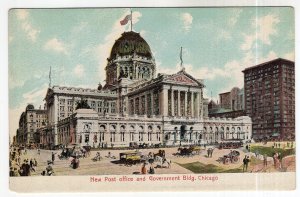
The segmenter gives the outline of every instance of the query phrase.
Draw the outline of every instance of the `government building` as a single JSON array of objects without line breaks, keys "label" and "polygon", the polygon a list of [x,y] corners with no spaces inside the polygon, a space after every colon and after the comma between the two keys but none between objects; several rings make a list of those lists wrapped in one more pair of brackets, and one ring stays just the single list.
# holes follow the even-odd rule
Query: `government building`
[{"label": "government building", "polygon": [[[112,47],[105,70],[106,74],[106,84],[101,85],[96,89],[89,89],[70,87],[54,86],[49,88],[45,97],[45,108],[47,116],[47,125],[38,129],[40,147],[49,148],[58,145],[68,145],[72,144],[89,145],[95,147],[129,147],[132,143],[139,144],[174,146],[182,144],[214,144],[222,141],[233,140],[246,141],[252,139],[252,123],[251,118],[244,116],[233,118],[208,118],[207,99],[203,99],[203,90],[205,86],[202,80],[194,78],[182,68],[179,72],[172,74],[156,74],[156,64],[149,45],[138,33],[131,31],[124,33],[117,39]],[[87,102],[88,107],[78,107],[79,102]]]}]

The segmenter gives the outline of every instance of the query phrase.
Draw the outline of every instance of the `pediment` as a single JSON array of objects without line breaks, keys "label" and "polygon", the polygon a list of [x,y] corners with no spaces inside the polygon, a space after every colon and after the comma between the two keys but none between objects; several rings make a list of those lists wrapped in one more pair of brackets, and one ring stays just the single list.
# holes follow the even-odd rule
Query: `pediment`
[{"label": "pediment", "polygon": [[181,71],[173,75],[169,75],[168,77],[164,79],[165,82],[178,84],[194,86],[203,86],[203,84],[202,84],[191,76],[186,73],[187,72]]}]

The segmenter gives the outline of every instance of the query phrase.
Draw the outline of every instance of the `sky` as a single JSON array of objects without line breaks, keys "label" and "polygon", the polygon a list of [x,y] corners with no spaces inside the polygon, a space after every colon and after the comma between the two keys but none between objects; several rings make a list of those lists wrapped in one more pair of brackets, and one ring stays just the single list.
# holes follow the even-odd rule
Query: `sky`
[{"label": "sky", "polygon": [[[149,45],[156,61],[157,73],[174,73],[180,70],[180,47],[183,47],[183,63],[187,72],[198,79],[203,79],[205,84],[204,97],[211,99],[218,100],[218,94],[229,91],[234,87],[243,87],[243,70],[248,67],[280,57],[294,61],[295,30],[294,11],[291,7],[231,7],[227,8],[133,8],[133,31],[139,32]],[[29,103],[34,104],[36,108],[43,105],[47,89],[49,85],[49,71],[51,66],[51,73],[52,85],[92,88],[97,88],[98,82],[104,84],[105,76],[104,68],[115,40],[119,38],[123,32],[130,30],[130,23],[121,27],[120,22],[131,11],[127,8],[97,9],[91,8],[89,9],[10,9],[8,18],[9,60],[9,92],[10,136],[15,135],[20,115]]]}]

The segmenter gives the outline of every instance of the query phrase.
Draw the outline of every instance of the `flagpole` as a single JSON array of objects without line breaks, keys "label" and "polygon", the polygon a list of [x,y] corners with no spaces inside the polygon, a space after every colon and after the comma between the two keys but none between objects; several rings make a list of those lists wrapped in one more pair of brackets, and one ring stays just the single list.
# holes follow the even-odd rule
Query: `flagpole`
[{"label": "flagpole", "polygon": [[182,55],[182,48],[181,46],[180,54],[181,66],[181,70],[184,70],[183,62]]},{"label": "flagpole", "polygon": [[131,23],[131,32],[132,30],[132,19],[133,21],[132,14],[132,9],[130,7],[131,17],[131,21],[130,19]]}]

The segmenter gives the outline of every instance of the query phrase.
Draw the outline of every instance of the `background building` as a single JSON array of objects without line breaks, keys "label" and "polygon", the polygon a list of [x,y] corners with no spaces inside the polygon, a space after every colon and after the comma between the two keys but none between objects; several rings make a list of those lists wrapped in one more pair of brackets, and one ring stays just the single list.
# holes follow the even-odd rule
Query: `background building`
[{"label": "background building", "polygon": [[267,62],[245,69],[244,72],[245,98],[246,114],[252,118],[253,124],[253,139],[294,139],[295,137],[295,73],[294,62],[279,58],[274,60]]},{"label": "background building", "polygon": [[244,105],[244,91],[243,87],[242,89],[235,87],[229,92],[221,93],[219,95],[220,103],[215,103],[212,99],[208,105],[209,117],[218,117],[231,118],[235,118],[241,116],[245,116]]},{"label": "background building", "polygon": [[16,140],[19,144],[25,144],[27,145],[33,143],[39,144],[40,142],[40,138],[38,130],[39,129],[46,126],[47,124],[47,111],[44,109],[38,108],[40,109],[35,109],[33,105],[29,104],[21,115],[19,121],[19,127],[17,131]]}]

